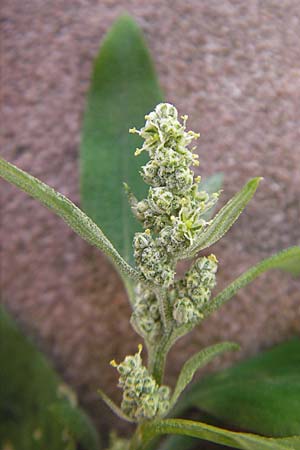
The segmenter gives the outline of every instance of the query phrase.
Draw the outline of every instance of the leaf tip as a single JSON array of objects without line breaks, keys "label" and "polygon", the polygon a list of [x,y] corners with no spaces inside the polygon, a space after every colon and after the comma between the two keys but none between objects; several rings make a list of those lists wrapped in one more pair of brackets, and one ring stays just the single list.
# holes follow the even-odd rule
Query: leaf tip
[{"label": "leaf tip", "polygon": [[259,186],[260,182],[265,178],[261,176],[257,177],[255,177],[250,180],[248,184],[252,186],[252,187],[256,189]]},{"label": "leaf tip", "polygon": [[125,12],[119,16],[115,21],[112,26],[112,29],[117,29],[126,30],[132,32],[139,33],[140,31],[139,27],[137,23],[133,17],[127,12]]}]

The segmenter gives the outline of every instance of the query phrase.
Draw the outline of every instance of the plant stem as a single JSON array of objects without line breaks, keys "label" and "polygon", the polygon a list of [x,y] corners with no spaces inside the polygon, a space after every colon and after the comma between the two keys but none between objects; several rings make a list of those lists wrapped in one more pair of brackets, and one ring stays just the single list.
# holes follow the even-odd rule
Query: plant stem
[{"label": "plant stem", "polygon": [[150,372],[158,384],[161,385],[164,375],[165,365],[167,354],[170,348],[170,341],[171,331],[163,336],[161,340],[155,348],[152,347],[151,352],[149,352],[149,360],[148,367]]},{"label": "plant stem", "polygon": [[132,309],[135,303],[135,300],[134,281],[125,276],[122,276],[122,279],[127,293],[130,304],[132,307]]},{"label": "plant stem", "polygon": [[129,446],[129,450],[138,450],[142,448],[142,438],[141,427],[142,426],[138,425],[130,441]]},{"label": "plant stem", "polygon": [[172,315],[169,302],[168,295],[168,290],[166,289],[161,289],[163,288],[157,289],[157,287],[154,291],[158,301],[160,314],[162,319],[164,329],[165,333],[169,331],[172,325]]}]

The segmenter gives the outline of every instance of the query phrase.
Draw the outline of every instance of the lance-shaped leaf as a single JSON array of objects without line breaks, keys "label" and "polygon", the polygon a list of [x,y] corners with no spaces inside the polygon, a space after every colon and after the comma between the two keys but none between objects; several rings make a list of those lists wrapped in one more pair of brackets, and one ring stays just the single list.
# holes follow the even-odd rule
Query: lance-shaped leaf
[{"label": "lance-shaped leaf", "polygon": [[129,128],[142,126],[145,114],[150,112],[156,104],[163,100],[153,66],[141,32],[134,20],[128,16],[122,16],[114,24],[104,40],[94,65],[84,118],[81,148],[81,198],[83,209],[105,233],[127,262],[133,262],[132,242],[134,234],[140,227],[130,209],[122,184],[127,183],[137,197],[144,198],[146,193],[146,186],[139,173],[140,167],[146,160],[146,155],[136,158],[133,151],[141,144],[140,136],[129,134]]},{"label": "lance-shaped leaf", "polygon": [[171,407],[175,404],[178,398],[182,392],[191,381],[196,371],[207,364],[213,359],[217,356],[226,351],[239,349],[239,345],[232,343],[228,342],[224,342],[206,348],[196,354],[189,359],[184,365],[180,373],[171,401]]},{"label": "lance-shaped leaf", "polygon": [[300,338],[296,338],[247,360],[236,364],[232,367],[216,374],[208,376],[193,385],[177,404],[177,414],[191,407],[196,408],[232,425],[249,431],[272,436],[300,435]]},{"label": "lance-shaped leaf", "polygon": [[1,158],[0,159],[0,176],[9,182],[13,184],[34,198],[53,211],[65,221],[73,230],[89,243],[99,248],[111,259],[118,269],[121,275],[129,277],[138,280],[139,275],[119,254],[98,226],[75,205],[67,198],[36,178],[25,172]]},{"label": "lance-shaped leaf", "polygon": [[201,233],[199,237],[187,251],[185,256],[188,257],[194,256],[199,251],[212,245],[220,239],[231,227],[238,218],[246,206],[253,196],[262,178],[256,177],[247,182],[240,192],[239,192],[219,211],[205,231]]},{"label": "lance-shaped leaf", "polygon": [[98,436],[90,421],[86,415],[82,414],[80,410],[74,408],[70,408],[67,402],[57,402],[49,405],[49,410],[53,421],[54,421],[61,425],[62,429],[68,430],[68,434],[71,436],[74,441],[79,443],[82,448],[90,450],[99,450],[100,446]]},{"label": "lance-shaped leaf", "polygon": [[150,422],[142,424],[139,431],[143,444],[136,448],[136,450],[143,450],[146,444],[158,435],[165,434],[174,434],[190,436],[216,443],[222,445],[242,450],[300,450],[300,436],[296,436],[283,438],[268,438],[253,434],[235,432],[194,421],[179,419],[165,419],[163,420]]},{"label": "lance-shaped leaf", "polygon": [[262,261],[248,270],[223,290],[213,299],[209,303],[204,312],[205,315],[210,314],[235,295],[238,290],[245,286],[267,270],[274,269],[280,269],[290,273],[295,276],[300,275],[300,246],[295,246],[284,250]]},{"label": "lance-shaped leaf", "polygon": [[102,390],[98,389],[98,394],[99,394],[101,398],[112,411],[120,418],[124,420],[129,422],[134,423],[135,421],[133,420],[128,416],[105,394]]}]

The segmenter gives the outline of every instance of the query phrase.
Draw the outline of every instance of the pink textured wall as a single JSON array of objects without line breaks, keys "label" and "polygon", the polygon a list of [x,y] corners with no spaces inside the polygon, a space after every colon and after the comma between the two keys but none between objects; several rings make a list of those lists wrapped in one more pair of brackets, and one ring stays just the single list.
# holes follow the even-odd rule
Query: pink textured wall
[{"label": "pink textured wall", "polygon": [[[284,247],[300,243],[300,4],[297,0],[237,1],[192,0],[188,1],[134,0],[126,2],[113,0],[32,1],[4,0],[2,10],[3,115],[4,127],[2,151],[5,158],[42,179],[78,203],[78,148],[82,116],[92,63],[104,34],[118,15],[126,10],[135,17],[143,31],[153,56],[166,99],[176,105],[181,113],[189,113],[191,129],[202,132],[198,147],[202,174],[209,175],[221,170],[225,174],[223,202],[231,196],[252,176],[263,175],[265,179],[255,198],[230,232],[213,250],[220,260],[219,287],[223,286],[252,264]],[[81,401],[88,406],[99,424],[113,420],[94,393],[100,385],[111,394],[116,377],[108,362],[113,357],[120,359],[128,352],[134,351],[139,340],[128,324],[130,312],[120,280],[104,257],[77,237],[61,220],[13,187],[2,182],[2,282],[4,302],[30,335],[34,336],[40,347],[50,356],[61,373],[77,389]],[[172,382],[184,359],[202,346],[226,339],[242,343],[243,351],[233,357],[238,358],[254,353],[299,332],[300,314],[299,282],[286,275],[275,272],[264,276],[245,289],[224,309],[215,314],[199,329],[180,342],[171,356]]]}]

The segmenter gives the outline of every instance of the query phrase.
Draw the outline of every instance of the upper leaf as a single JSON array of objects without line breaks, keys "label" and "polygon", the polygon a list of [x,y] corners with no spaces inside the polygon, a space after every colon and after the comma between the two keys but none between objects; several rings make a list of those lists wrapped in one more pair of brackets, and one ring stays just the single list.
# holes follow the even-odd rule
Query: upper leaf
[{"label": "upper leaf", "polygon": [[209,314],[219,308],[221,305],[234,296],[237,291],[252,281],[264,272],[271,269],[280,269],[290,273],[295,276],[300,275],[300,246],[295,246],[284,250],[262,261],[248,270],[228,286],[209,302],[204,312],[205,315]]},{"label": "upper leaf", "polygon": [[138,160],[134,155],[135,148],[139,146],[142,140],[136,135],[129,134],[129,128],[142,126],[145,114],[152,110],[154,106],[162,101],[162,94],[157,81],[152,63],[141,32],[135,22],[128,16],[122,16],[113,26],[105,38],[95,63],[84,118],[81,147],[81,199],[84,210],[104,231],[127,262],[133,262],[132,249],[133,234],[140,228],[129,207],[127,198],[123,191],[123,183],[126,182],[138,197],[145,197],[146,186],[139,173],[141,163],[145,162],[145,156]]},{"label": "upper leaf", "polygon": [[235,195],[218,213],[211,222],[211,223],[203,233],[201,233],[199,237],[187,251],[185,256],[189,257],[194,255],[201,250],[206,248],[212,245],[220,239],[231,227],[238,218],[247,204],[253,196],[262,178],[258,177],[252,179],[246,183],[242,190]]},{"label": "upper leaf", "polygon": [[189,407],[197,407],[201,410],[206,412],[221,420],[243,429],[267,435],[274,436],[300,435],[300,341],[298,337],[288,342],[280,345],[271,350],[237,364],[230,368],[216,374],[207,377],[193,385],[178,404],[177,413]]},{"label": "upper leaf", "polygon": [[300,436],[296,436],[279,439],[269,438],[247,433],[240,433],[231,431],[208,425],[204,423],[187,420],[177,419],[165,419],[159,421],[144,423],[141,427],[140,433],[144,442],[144,446],[140,446],[137,450],[142,450],[149,441],[158,435],[165,434],[174,434],[185,435],[194,437],[230,447],[243,450],[300,450]]},{"label": "upper leaf", "polygon": [[122,276],[126,276],[130,278],[138,280],[139,276],[137,272],[128,264],[122,258],[98,226],[75,205],[67,198],[36,178],[25,172],[1,158],[0,159],[0,176],[9,182],[13,184],[55,212],[59,216],[78,234],[89,243],[101,249],[111,260],[116,266]]},{"label": "upper leaf", "polygon": [[231,350],[235,350],[240,349],[238,345],[234,343],[224,342],[206,348],[196,354],[189,359],[184,365],[180,373],[171,401],[171,407],[175,404],[178,398],[182,392],[191,381],[196,371],[207,364],[213,359],[220,354],[226,351]]}]

